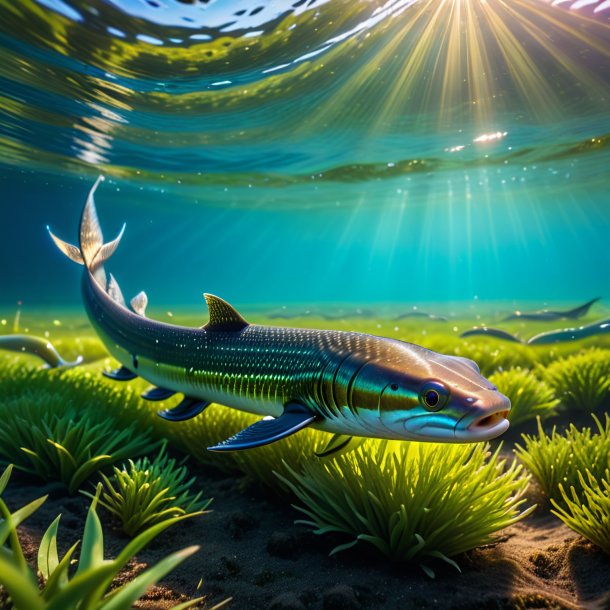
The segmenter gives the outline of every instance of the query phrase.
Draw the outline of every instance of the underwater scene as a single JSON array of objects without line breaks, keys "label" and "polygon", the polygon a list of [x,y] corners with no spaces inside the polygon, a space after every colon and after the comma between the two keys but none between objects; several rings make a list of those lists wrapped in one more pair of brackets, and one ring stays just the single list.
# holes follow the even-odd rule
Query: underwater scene
[{"label": "underwater scene", "polygon": [[0,608],[22,610],[234,609],[239,610],[515,609],[610,609],[610,0],[0,0]]}]

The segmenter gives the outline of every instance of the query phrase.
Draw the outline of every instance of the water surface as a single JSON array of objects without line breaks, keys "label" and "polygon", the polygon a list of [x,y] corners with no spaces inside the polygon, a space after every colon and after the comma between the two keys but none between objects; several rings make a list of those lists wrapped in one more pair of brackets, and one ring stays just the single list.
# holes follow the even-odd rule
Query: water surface
[{"label": "water surface", "polygon": [[9,307],[20,299],[31,307],[79,305],[78,270],[55,251],[44,231],[47,223],[61,236],[74,242],[81,205],[98,173],[107,177],[98,194],[99,212],[108,238],[127,220],[125,239],[109,266],[128,295],[146,288],[154,305],[199,307],[204,289],[240,303],[263,305],[394,304],[398,307],[429,304],[455,309],[479,303],[570,303],[606,295],[609,263],[610,121],[610,10],[607,2],[421,0],[272,2],[181,2],[169,0],[27,0],[17,3],[1,0],[0,5],[0,180],[4,221],[0,227],[0,300]]}]

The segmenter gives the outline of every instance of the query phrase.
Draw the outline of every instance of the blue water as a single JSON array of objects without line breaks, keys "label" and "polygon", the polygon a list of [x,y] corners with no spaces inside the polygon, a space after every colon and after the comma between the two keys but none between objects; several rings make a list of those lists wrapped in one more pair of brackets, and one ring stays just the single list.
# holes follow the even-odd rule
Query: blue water
[{"label": "blue water", "polygon": [[516,304],[574,303],[598,296],[607,297],[610,262],[610,9],[602,1],[583,6],[579,2],[427,0],[280,2],[223,2],[26,0],[18,3],[0,0],[0,185],[2,212],[0,227],[0,305],[12,306],[19,299],[32,308],[79,305],[79,269],[54,249],[45,225],[66,240],[76,242],[80,210],[97,174],[107,176],[95,197],[107,239],[127,221],[125,237],[109,266],[127,296],[145,288],[153,306],[204,308],[201,292],[213,292],[235,302],[272,307],[294,304],[321,305],[327,303],[416,305],[507,301]]}]

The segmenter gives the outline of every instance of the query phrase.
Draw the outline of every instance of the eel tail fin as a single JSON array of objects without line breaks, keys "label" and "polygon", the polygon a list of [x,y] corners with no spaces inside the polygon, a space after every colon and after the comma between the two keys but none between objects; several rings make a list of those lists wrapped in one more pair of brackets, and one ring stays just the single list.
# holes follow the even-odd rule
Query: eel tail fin
[{"label": "eel tail fin", "polygon": [[51,237],[58,248],[69,258],[79,264],[84,265],[104,290],[107,290],[107,281],[103,265],[114,253],[122,237],[125,228],[125,224],[116,238],[108,243],[104,243],[103,236],[97,214],[94,199],[94,194],[100,182],[105,178],[100,175],[89,192],[81,217],[79,239],[79,247],[66,242],[56,236],[47,228]]},{"label": "eel tail fin", "polygon": [[592,305],[601,299],[601,297],[597,297],[584,304],[566,312],[565,311],[565,316],[570,319],[576,319],[581,317],[587,314]]}]

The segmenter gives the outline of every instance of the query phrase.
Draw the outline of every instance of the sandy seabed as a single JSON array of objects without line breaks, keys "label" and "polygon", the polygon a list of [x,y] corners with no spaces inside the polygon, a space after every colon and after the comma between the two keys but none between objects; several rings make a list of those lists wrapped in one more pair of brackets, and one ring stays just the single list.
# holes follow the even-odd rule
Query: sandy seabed
[{"label": "sandy seabed", "polygon": [[[214,497],[212,512],[177,525],[152,542],[122,574],[121,579],[130,580],[148,565],[157,562],[170,552],[197,543],[202,548],[139,601],[135,607],[149,610],[166,609],[193,596],[206,596],[200,608],[210,608],[229,597],[233,599],[224,607],[236,610],[334,610],[432,608],[471,609],[579,608],[610,609],[610,557],[575,533],[551,514],[534,482],[528,490],[528,500],[539,505],[535,513],[519,523],[500,532],[496,542],[455,558],[463,573],[436,563],[436,579],[430,579],[415,565],[390,563],[370,546],[363,544],[335,557],[327,556],[334,543],[345,542],[345,538],[319,537],[293,522],[300,515],[285,501],[269,497],[265,490],[243,479],[190,465],[207,497]],[[28,559],[34,562],[41,535],[58,513],[62,513],[59,535],[60,553],[64,553],[82,531],[89,499],[51,491],[49,499],[19,530]],[[16,472],[4,496],[12,510],[47,492],[47,488]],[[115,556],[128,541],[103,508],[98,510],[105,530],[107,556]]]}]

